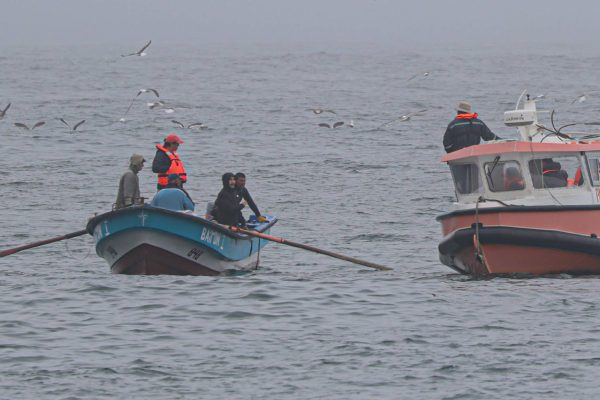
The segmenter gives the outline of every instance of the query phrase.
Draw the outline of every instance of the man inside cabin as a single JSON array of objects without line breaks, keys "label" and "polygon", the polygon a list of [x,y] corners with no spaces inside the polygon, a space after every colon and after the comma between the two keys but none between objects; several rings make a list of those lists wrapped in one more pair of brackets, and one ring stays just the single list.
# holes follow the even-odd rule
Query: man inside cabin
[{"label": "man inside cabin", "polygon": [[483,121],[480,120],[477,113],[472,113],[472,109],[471,104],[465,101],[459,101],[456,108],[457,114],[454,120],[450,122],[444,135],[443,142],[444,147],[447,153],[453,152],[463,148],[479,144],[482,138],[487,141],[501,139],[490,130]]},{"label": "man inside cabin", "polygon": [[168,175],[175,173],[181,177],[182,188],[184,183],[187,182],[187,175],[184,166],[177,153],[180,144],[184,143],[182,139],[175,133],[171,133],[165,137],[163,145],[157,144],[156,146],[157,150],[152,165],[152,171],[158,174],[158,178],[157,189],[160,190],[168,186]]},{"label": "man inside cabin", "polygon": [[194,211],[195,206],[188,194],[182,187],[182,180],[179,174],[173,173],[167,176],[168,182],[167,186],[156,193],[150,204],[155,207],[165,208],[176,211]]},{"label": "man inside cabin", "polygon": [[227,172],[222,177],[222,181],[223,187],[219,193],[215,202],[213,213],[217,222],[225,225],[236,226],[245,226],[245,222],[242,216],[240,220],[241,211],[247,204],[245,200],[240,201],[236,187],[236,180],[234,174]]},{"label": "man inside cabin", "polygon": [[[236,189],[238,196],[240,200],[242,199],[246,201],[248,205],[254,213],[258,222],[266,222],[268,218],[262,216],[257,206],[253,200],[249,192],[246,187],[246,176],[243,172],[239,172],[235,174],[236,184]],[[244,218],[240,210],[240,214],[242,221]]]},{"label": "man inside cabin", "polygon": [[144,199],[140,196],[139,179],[138,174],[143,168],[145,160],[143,156],[139,154],[133,154],[130,158],[129,169],[121,176],[119,184],[118,192],[114,208],[117,209],[128,207],[135,204],[142,204]]},{"label": "man inside cabin", "polygon": [[521,190],[525,187],[523,178],[518,168],[514,167],[510,167],[505,170],[504,176],[504,190],[509,191],[517,190]]},{"label": "man inside cabin", "polygon": [[534,187],[539,188],[549,188],[566,187],[568,184],[568,173],[562,169],[560,162],[555,161],[551,158],[546,158],[541,160],[534,160],[530,163],[533,165],[532,174],[532,178],[534,182]]}]

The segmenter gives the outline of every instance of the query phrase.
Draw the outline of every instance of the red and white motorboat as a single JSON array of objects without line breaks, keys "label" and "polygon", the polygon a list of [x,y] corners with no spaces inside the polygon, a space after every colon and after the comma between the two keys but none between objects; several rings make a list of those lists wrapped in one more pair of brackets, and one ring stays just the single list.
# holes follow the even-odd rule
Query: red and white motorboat
[{"label": "red and white motorboat", "polygon": [[582,136],[577,140],[559,130],[549,129],[538,123],[536,102],[527,96],[522,109],[504,112],[504,121],[507,126],[518,127],[521,140],[505,140],[489,142],[462,149],[445,155],[441,160],[449,165],[455,188],[456,200],[453,211],[437,217],[444,236],[438,247],[441,261],[458,272],[477,276],[522,274],[531,275],[564,273],[575,275],[600,273],[600,135]]}]

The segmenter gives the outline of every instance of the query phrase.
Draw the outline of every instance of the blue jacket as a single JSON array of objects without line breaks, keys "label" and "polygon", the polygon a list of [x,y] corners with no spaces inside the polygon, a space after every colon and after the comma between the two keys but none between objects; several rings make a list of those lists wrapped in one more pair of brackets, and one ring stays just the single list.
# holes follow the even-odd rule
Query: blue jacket
[{"label": "blue jacket", "polygon": [[194,211],[194,204],[183,191],[177,188],[166,188],[159,191],[154,197],[151,202],[151,206],[164,208],[172,210],[177,211],[189,210]]}]

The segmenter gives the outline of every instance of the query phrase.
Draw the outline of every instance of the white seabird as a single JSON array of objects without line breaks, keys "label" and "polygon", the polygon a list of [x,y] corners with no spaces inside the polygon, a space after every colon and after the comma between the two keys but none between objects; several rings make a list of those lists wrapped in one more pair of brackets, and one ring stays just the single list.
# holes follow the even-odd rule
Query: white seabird
[{"label": "white seabird", "polygon": [[58,118],[61,122],[67,126],[72,132],[76,131],[78,127],[84,123],[85,123],[86,120],[85,119],[80,121],[77,123],[72,127],[62,118]]},{"label": "white seabird", "polygon": [[408,113],[399,117],[386,122],[378,127],[375,129],[379,129],[394,122],[402,122],[409,121],[412,117],[421,115],[427,111],[427,109],[423,109],[418,111]]},{"label": "white seabird", "polygon": [[44,121],[40,121],[40,122],[35,123],[32,128],[29,128],[26,124],[22,123],[14,123],[14,126],[18,127],[23,128],[29,131],[29,130],[33,130],[38,127],[42,126],[46,123]]},{"label": "white seabird", "polygon": [[0,120],[4,118],[7,111],[10,108],[11,104],[12,103],[8,103],[8,105],[2,110],[0,110]]},{"label": "white seabird", "polygon": [[[188,125],[187,124],[187,129],[197,128],[202,129],[206,128],[208,127],[201,122],[196,122]],[[182,129],[184,129],[186,128],[184,124],[179,121],[175,120],[171,120],[171,121]]]},{"label": "white seabird", "polygon": [[150,40],[147,44],[138,51],[136,52],[124,55],[121,55],[121,57],[138,56],[145,56],[148,54],[143,51],[145,50],[149,47],[152,41]]},{"label": "white seabird", "polygon": [[343,121],[339,121],[334,123],[331,125],[327,123],[319,123],[318,125],[319,127],[323,127],[330,128],[330,129],[337,128],[344,125],[344,123]]},{"label": "white seabird", "polygon": [[309,109],[305,109],[305,111],[311,111],[315,114],[321,114],[324,112],[326,112],[336,114],[336,113],[334,110],[330,109],[312,108],[307,108]]},{"label": "white seabird", "polygon": [[135,97],[133,97],[125,113],[121,119],[118,121],[123,122],[125,122],[125,118],[128,113],[130,110],[134,102],[137,97],[144,93],[153,93],[157,98],[159,97],[159,93],[156,89],[148,88],[140,88],[138,92]]},{"label": "white seabird", "polygon": [[428,76],[429,76],[430,72],[426,71],[426,72],[416,74],[407,79],[407,82],[412,80],[420,76],[422,76],[424,78]]},{"label": "white seabird", "polygon": [[152,92],[157,98],[160,97],[158,92],[156,89],[148,88],[143,88],[139,90],[137,95],[135,96],[137,97],[144,93]]}]

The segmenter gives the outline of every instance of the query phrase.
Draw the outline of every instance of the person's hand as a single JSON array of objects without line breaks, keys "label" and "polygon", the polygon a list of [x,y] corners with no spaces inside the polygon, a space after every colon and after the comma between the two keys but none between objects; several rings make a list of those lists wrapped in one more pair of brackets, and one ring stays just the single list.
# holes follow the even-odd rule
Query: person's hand
[{"label": "person's hand", "polygon": [[257,216],[257,221],[261,223],[269,222],[268,221],[268,219],[264,216],[259,216],[258,218]]}]

